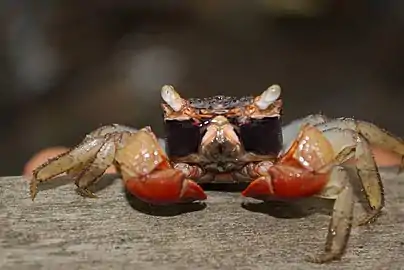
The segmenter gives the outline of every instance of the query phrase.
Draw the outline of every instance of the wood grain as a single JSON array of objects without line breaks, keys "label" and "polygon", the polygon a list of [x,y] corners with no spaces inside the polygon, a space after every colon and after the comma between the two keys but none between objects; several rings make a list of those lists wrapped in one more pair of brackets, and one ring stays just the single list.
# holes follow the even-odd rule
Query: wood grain
[{"label": "wood grain", "polygon": [[137,269],[338,269],[404,269],[404,175],[397,176],[393,170],[383,170],[383,176],[387,201],[384,213],[375,224],[353,229],[347,252],[341,261],[325,265],[315,265],[302,261],[305,255],[323,249],[329,218],[327,214],[330,205],[323,202],[269,203],[243,199],[238,192],[208,191],[208,199],[205,204],[184,205],[167,208],[152,208],[132,198],[123,191],[121,181],[112,175],[104,177],[97,187],[99,199],[86,199],[77,195],[73,184],[62,178],[52,185],[44,186],[33,203],[29,198],[27,181],[21,177],[0,177],[0,269]]}]

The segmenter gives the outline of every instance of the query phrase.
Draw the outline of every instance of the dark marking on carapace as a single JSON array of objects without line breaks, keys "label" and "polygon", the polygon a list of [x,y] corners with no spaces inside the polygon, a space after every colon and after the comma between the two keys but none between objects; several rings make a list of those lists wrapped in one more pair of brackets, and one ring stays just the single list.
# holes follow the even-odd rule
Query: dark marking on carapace
[{"label": "dark marking on carapace", "polygon": [[165,120],[165,126],[167,154],[171,157],[173,156],[178,157],[183,157],[193,153],[197,153],[201,142],[202,136],[200,127],[193,122],[193,120]]},{"label": "dark marking on carapace", "polygon": [[243,145],[246,151],[251,152],[262,155],[270,155],[268,154],[277,155],[281,151],[283,142],[282,130],[281,123],[281,119],[278,117],[268,117],[260,119],[249,119],[249,122],[239,127],[239,135]]}]

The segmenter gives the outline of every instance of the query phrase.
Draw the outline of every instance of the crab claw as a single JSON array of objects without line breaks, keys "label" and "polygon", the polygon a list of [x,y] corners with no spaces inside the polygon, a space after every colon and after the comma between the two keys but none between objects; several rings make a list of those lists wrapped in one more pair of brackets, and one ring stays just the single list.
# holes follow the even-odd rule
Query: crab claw
[{"label": "crab claw", "polygon": [[247,187],[242,193],[243,196],[248,197],[260,199],[260,198],[270,196],[268,195],[273,195],[273,188],[271,182],[271,178],[267,179],[267,177],[262,176],[250,183]]},{"label": "crab claw", "polygon": [[183,202],[191,202],[199,200],[205,200],[207,197],[202,188],[192,180],[186,179],[183,173],[174,169],[166,169],[162,170],[156,171],[146,176],[140,177],[135,177],[127,179],[125,184],[128,191],[135,196],[143,201],[156,205],[171,204]]},{"label": "crab claw", "polygon": [[278,171],[271,169],[271,175],[262,176],[251,182],[242,193],[243,196],[257,199],[278,198],[299,198],[311,196],[321,191],[327,183],[328,178],[328,174],[313,174],[310,172],[306,172],[300,168],[288,167],[282,167],[283,171],[280,170],[282,166],[277,166]]}]

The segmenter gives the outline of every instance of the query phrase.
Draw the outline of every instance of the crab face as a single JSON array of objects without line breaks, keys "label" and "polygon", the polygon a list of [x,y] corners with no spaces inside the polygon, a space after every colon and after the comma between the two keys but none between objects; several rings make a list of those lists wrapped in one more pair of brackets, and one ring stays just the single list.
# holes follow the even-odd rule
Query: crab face
[{"label": "crab face", "polygon": [[253,156],[277,156],[282,146],[281,120],[280,116],[282,107],[280,96],[281,88],[277,85],[273,85],[257,97],[247,96],[239,98],[221,95],[201,99],[197,98],[184,99],[170,86],[163,87],[162,92],[164,116],[166,132],[167,151],[171,160],[194,163],[222,163],[230,164],[242,160],[246,155]]}]

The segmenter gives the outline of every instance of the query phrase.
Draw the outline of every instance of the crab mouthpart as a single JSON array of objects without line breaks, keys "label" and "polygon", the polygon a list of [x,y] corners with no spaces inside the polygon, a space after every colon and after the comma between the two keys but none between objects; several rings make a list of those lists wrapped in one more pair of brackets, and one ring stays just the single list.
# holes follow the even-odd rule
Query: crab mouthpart
[{"label": "crab mouthpart", "polygon": [[166,170],[157,171],[147,176],[130,178],[126,180],[125,186],[129,192],[141,200],[148,203],[159,205],[171,204],[183,202],[190,202],[200,200],[205,200],[207,197],[202,188],[192,180],[186,179],[183,173],[174,169],[168,169]]},{"label": "crab mouthpart", "polygon": [[259,96],[255,103],[260,110],[264,110],[266,109],[280,97],[281,93],[281,87],[278,85],[272,85]]},{"label": "crab mouthpart", "polygon": [[179,94],[175,91],[174,87],[170,85],[164,85],[161,90],[161,96],[164,101],[175,111],[177,112],[181,110],[183,105],[183,103],[182,99]]},{"label": "crab mouthpart", "polygon": [[220,144],[230,143],[233,145],[240,145],[239,139],[234,129],[231,125],[226,117],[222,116],[217,116],[211,120],[211,125],[207,127],[206,132],[201,141],[201,145],[204,147],[209,144],[216,142]]}]

